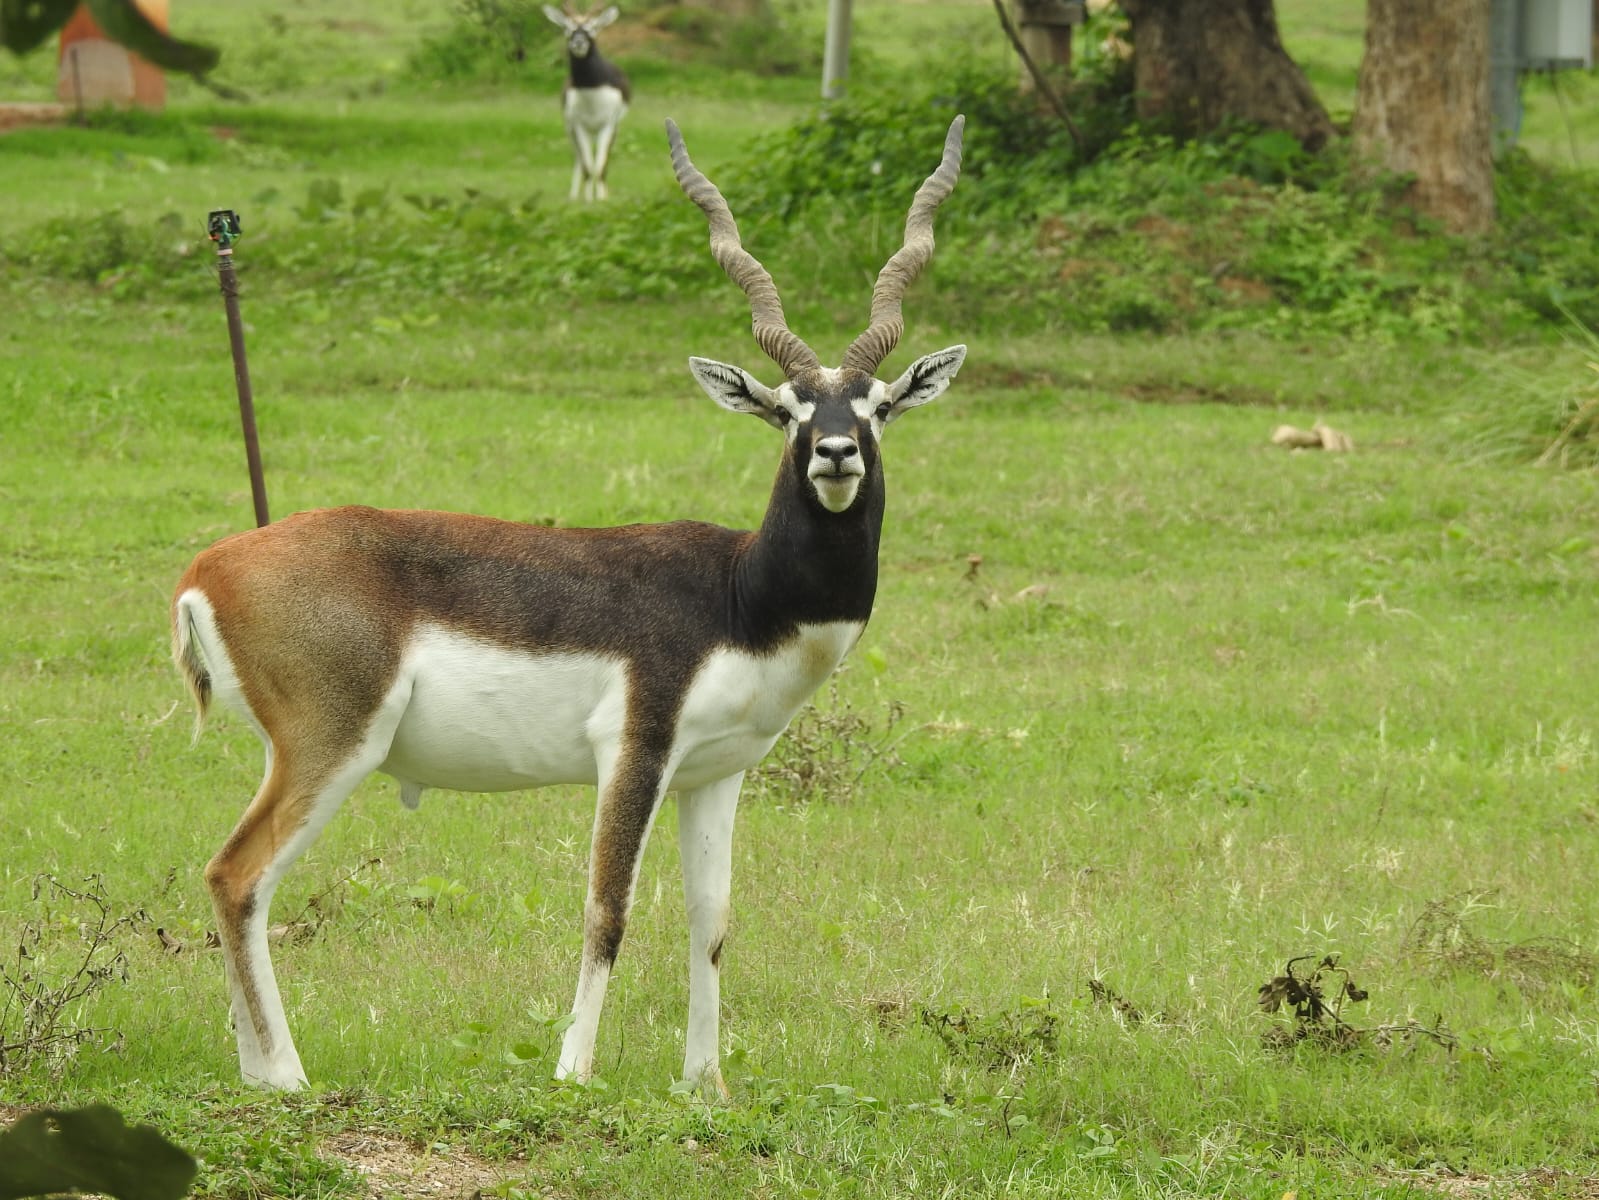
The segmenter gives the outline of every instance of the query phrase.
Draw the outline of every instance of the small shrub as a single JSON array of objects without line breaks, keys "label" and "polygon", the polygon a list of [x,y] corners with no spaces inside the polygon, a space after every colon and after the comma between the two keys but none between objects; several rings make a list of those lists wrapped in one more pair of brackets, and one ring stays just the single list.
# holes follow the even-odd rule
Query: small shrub
[{"label": "small shrub", "polygon": [[[1356,1026],[1343,1017],[1344,1002],[1360,1004],[1370,999],[1367,991],[1358,987],[1335,953],[1322,957],[1307,975],[1295,969],[1298,964],[1313,960],[1314,955],[1290,958],[1282,973],[1259,987],[1257,998],[1260,1010],[1265,1016],[1285,1015],[1288,1021],[1273,1021],[1262,1037],[1268,1049],[1286,1050],[1302,1044],[1330,1051],[1352,1051],[1366,1048],[1389,1049],[1397,1046],[1407,1050],[1428,1042],[1453,1055],[1460,1040],[1437,1019],[1431,1028],[1413,1019],[1367,1027]],[[1329,984],[1334,978],[1337,984],[1329,990]]]},{"label": "small shrub", "polygon": [[82,1045],[117,1037],[113,1031],[88,1024],[84,1014],[93,995],[128,977],[127,959],[121,943],[126,936],[146,929],[150,923],[142,909],[118,914],[100,876],[89,876],[80,888],[70,887],[49,874],[34,879],[31,898],[38,911],[17,931],[14,956],[0,962],[0,1078],[42,1062],[53,1072],[59,1072]]},{"label": "small shrub", "polygon": [[892,701],[877,715],[862,714],[840,697],[836,682],[830,685],[826,705],[808,705],[789,726],[769,755],[748,774],[744,792],[752,799],[797,805],[815,802],[847,803],[853,799],[864,776],[875,767],[899,765],[895,749],[901,739],[896,734],[904,716],[902,705]]},{"label": "small shrub", "polygon": [[986,1014],[974,1013],[962,1006],[951,1009],[934,1009],[924,1005],[917,1008],[921,1023],[935,1034],[954,1057],[975,1059],[991,1071],[1010,1071],[1033,1062],[1053,1059],[1059,1051],[1060,1018],[1047,995],[1041,998],[1021,997],[1017,1007]]}]

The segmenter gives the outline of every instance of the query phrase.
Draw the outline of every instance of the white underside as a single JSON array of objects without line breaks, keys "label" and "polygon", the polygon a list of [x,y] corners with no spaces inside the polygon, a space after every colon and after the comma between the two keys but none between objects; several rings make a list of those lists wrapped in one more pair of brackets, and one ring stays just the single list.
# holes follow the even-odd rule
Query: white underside
[{"label": "white underside", "polygon": [[569,127],[576,126],[591,134],[596,134],[619,123],[628,109],[620,89],[612,86],[594,88],[570,88],[565,94],[564,115]]},{"label": "white underside", "polygon": [[[591,655],[511,650],[432,625],[413,636],[385,708],[402,707],[380,770],[400,780],[403,792],[422,786],[488,793],[557,784],[596,784],[601,761],[611,761],[619,743],[625,714],[627,673],[621,661]],[[672,752],[668,790],[693,789],[752,767],[764,757],[790,720],[858,639],[862,625],[842,622],[808,627],[779,651],[762,657],[725,649],[712,654],[695,676],[684,699]]]}]

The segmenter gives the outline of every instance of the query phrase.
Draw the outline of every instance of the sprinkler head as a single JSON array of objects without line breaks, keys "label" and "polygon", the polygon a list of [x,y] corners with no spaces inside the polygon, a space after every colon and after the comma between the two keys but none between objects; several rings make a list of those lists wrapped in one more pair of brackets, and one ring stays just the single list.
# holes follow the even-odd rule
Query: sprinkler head
[{"label": "sprinkler head", "polygon": [[208,214],[207,231],[211,240],[227,246],[241,234],[241,224],[238,216],[233,210],[221,209],[212,211]]}]

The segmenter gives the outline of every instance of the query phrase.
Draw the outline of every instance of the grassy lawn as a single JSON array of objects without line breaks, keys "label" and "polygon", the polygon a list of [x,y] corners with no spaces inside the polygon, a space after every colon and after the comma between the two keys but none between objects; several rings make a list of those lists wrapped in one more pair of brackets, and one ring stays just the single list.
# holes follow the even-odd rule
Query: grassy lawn
[{"label": "grassy lawn", "polygon": [[[1599,477],[1475,453],[1510,399],[1584,379],[1586,354],[1553,338],[1484,346],[1223,334],[1146,337],[1010,332],[1004,312],[955,325],[934,265],[907,301],[908,334],[884,372],[957,340],[972,348],[957,385],[887,435],[888,508],[877,613],[862,644],[744,792],[723,985],[727,1104],[673,1090],[683,1048],[687,945],[670,804],[650,845],[600,1033],[597,1086],[548,1081],[576,974],[592,796],[578,788],[484,796],[430,792],[412,814],[382,777],[366,783],[280,888],[273,920],[304,923],[274,954],[312,1092],[286,1098],[241,1088],[201,871],[259,782],[260,745],[239,720],[216,719],[198,744],[166,643],[169,591],[193,553],[251,519],[220,304],[205,252],[170,256],[172,278],[128,298],[108,279],[0,276],[0,934],[36,947],[31,964],[0,955],[0,1036],[18,1027],[21,973],[52,991],[79,977],[86,936],[124,916],[89,963],[109,970],[50,1027],[95,1034],[0,1067],[0,1113],[106,1100],[198,1154],[200,1196],[1156,1196],[1595,1195],[1598,1135],[1599,723],[1591,667],[1599,618]],[[442,21],[432,5],[350,6],[306,1],[280,20],[261,4],[196,7],[188,32],[224,43],[255,103],[239,107],[175,83],[172,121],[0,135],[0,249],[52,218],[171,214],[174,243],[222,202],[244,212],[248,336],[273,514],[338,503],[440,508],[579,527],[690,516],[744,528],[759,521],[778,453],[775,433],[712,406],[686,372],[691,353],[739,362],[770,382],[740,296],[710,264],[697,215],[672,187],[659,121],[673,115],[713,178],[750,139],[814,108],[808,80],[720,82],[704,65],[651,63],[617,151],[613,193],[643,199],[576,218],[600,245],[618,212],[703,258],[703,273],[649,298],[593,300],[580,270],[563,290],[430,289],[425,274],[350,287],[294,254],[347,227],[306,210],[313,183],[336,179],[344,199],[383,190],[395,262],[422,262],[432,234],[403,193],[535,197],[518,216],[530,242],[550,237],[571,169],[553,100],[526,87],[429,87],[407,76],[408,49]],[[805,277],[853,278],[825,237],[793,252],[769,221],[755,250],[789,255],[779,279],[797,329],[830,358],[865,322],[869,273],[852,308],[817,301]],[[1285,38],[1334,105],[1352,92],[1362,6],[1280,2]],[[983,5],[863,3],[860,28],[993,38]],[[1318,980],[1343,1023],[1263,1010],[1260,988],[1334,957]],[[1321,418],[1356,438],[1352,455],[1289,454],[1268,443],[1273,426]],[[0,92],[20,93],[51,73],[41,58],[0,63]],[[874,34],[868,68],[906,70],[906,48]]]}]

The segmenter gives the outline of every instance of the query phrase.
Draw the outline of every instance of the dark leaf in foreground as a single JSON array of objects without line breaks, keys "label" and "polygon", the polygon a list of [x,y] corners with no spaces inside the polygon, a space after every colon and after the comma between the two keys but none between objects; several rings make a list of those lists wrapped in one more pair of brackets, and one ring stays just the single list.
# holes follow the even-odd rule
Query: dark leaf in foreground
[{"label": "dark leaf in foreground", "polygon": [[77,0],[0,0],[0,45],[15,54],[25,54],[43,43],[67,21],[76,7]]},{"label": "dark leaf in foreground", "polygon": [[64,1192],[98,1192],[124,1200],[177,1200],[187,1194],[198,1170],[195,1160],[148,1125],[128,1126],[118,1112],[108,1106],[98,1105],[76,1110],[42,1110],[25,1115],[0,1136],[0,1200],[14,1200]]}]

